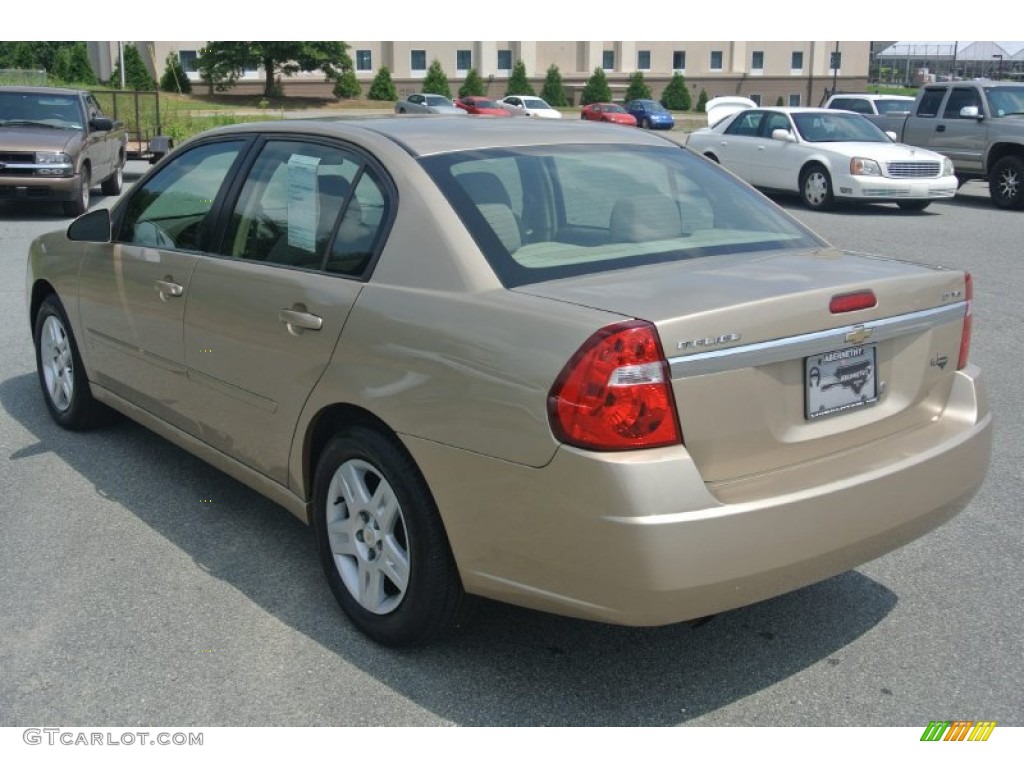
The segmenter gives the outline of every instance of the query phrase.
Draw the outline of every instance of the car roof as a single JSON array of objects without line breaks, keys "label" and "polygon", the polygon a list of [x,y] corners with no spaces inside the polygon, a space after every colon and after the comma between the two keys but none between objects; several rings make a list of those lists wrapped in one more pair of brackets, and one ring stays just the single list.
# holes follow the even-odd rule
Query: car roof
[{"label": "car roof", "polygon": [[913,101],[916,99],[911,96],[892,94],[878,94],[856,93],[835,93],[829,99],[846,98],[861,98],[869,100],[898,100]]},{"label": "car roof", "polygon": [[227,126],[209,131],[201,136],[226,135],[242,135],[250,133],[299,133],[317,135],[373,143],[383,137],[401,146],[412,155],[418,157],[449,152],[491,148],[507,148],[565,144],[624,144],[666,147],[679,145],[665,138],[644,132],[626,133],[608,130],[607,126],[585,121],[520,121],[441,115],[403,115],[399,116],[336,117],[285,120]]},{"label": "car roof", "polygon": [[8,92],[70,96],[75,96],[89,92],[81,89],[61,88],[37,86],[0,86],[0,92]]}]

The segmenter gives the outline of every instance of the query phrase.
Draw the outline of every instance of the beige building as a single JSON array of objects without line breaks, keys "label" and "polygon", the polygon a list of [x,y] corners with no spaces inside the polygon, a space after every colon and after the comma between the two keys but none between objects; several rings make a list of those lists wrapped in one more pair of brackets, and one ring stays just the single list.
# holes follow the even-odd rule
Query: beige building
[{"label": "beige building", "polygon": [[[364,92],[381,67],[386,65],[400,94],[418,91],[432,61],[439,60],[454,93],[470,69],[474,67],[487,84],[490,97],[503,97],[512,67],[521,59],[535,91],[541,90],[548,67],[557,65],[569,98],[578,105],[585,81],[598,66],[605,71],[615,99],[624,96],[631,73],[641,70],[656,99],[676,71],[684,75],[695,102],[702,88],[710,98],[722,95],[743,95],[763,104],[818,105],[828,90],[858,91],[866,88],[870,59],[870,42],[852,41],[698,41],[461,41],[397,42],[348,41],[358,80],[364,83]],[[155,78],[162,74],[167,54],[177,54],[191,80],[198,81],[196,62],[206,41],[136,42]],[[286,94],[330,96],[331,86],[320,73],[304,73],[281,79]],[[117,42],[90,44],[94,67],[100,77],[106,80],[116,63]],[[258,92],[263,86],[263,71],[256,69],[246,73],[235,89],[240,92]]]}]

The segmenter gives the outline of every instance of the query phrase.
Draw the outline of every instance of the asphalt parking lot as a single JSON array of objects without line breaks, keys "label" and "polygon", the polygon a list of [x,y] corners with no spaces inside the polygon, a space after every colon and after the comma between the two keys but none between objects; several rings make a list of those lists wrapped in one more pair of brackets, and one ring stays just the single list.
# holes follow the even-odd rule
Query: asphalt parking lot
[{"label": "asphalt parking lot", "polygon": [[58,209],[0,205],[0,655],[0,726],[61,725],[295,726],[578,725],[924,726],[936,719],[996,720],[1001,725],[1024,725],[1024,530],[1020,515],[1024,468],[1020,350],[1011,349],[1021,326],[1024,279],[1020,244],[1024,213],[995,209],[983,184],[971,182],[953,199],[912,215],[886,205],[809,213],[792,197],[775,200],[839,247],[971,270],[976,284],[972,359],[984,369],[996,421],[995,448],[988,480],[969,508],[949,524],[896,552],[818,585],[717,617],[704,625],[638,629],[602,626],[485,602],[465,633],[425,650],[395,651],[375,646],[346,623],[322,576],[311,531],[274,504],[126,419],[89,435],[63,432],[49,418],[38,389],[24,297],[25,254],[33,236],[68,224]]}]

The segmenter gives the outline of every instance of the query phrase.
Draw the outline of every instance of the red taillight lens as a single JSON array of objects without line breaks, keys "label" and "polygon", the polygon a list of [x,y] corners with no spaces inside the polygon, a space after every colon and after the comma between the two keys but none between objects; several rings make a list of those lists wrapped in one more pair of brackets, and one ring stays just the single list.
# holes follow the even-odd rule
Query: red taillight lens
[{"label": "red taillight lens", "polygon": [[871,308],[875,307],[877,303],[876,295],[870,290],[863,290],[850,293],[837,295],[833,296],[830,302],[829,309],[832,314],[837,314]]},{"label": "red taillight lens", "polygon": [[560,441],[580,447],[597,450],[623,450],[664,446],[681,443],[668,366],[654,327],[646,321],[630,321],[604,327],[589,338],[564,368],[549,393],[548,402],[549,419],[554,433]]},{"label": "red taillight lens", "polygon": [[958,364],[958,370],[963,369],[967,364],[969,359],[970,345],[972,330],[973,302],[973,281],[970,273],[965,273],[965,285],[966,309],[962,332]]}]

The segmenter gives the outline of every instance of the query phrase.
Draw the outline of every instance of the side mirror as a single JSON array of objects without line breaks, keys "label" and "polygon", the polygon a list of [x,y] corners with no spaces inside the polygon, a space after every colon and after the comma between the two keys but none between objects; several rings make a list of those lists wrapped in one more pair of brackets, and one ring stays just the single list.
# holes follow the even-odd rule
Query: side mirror
[{"label": "side mirror", "polygon": [[981,119],[982,117],[977,106],[966,106],[960,109],[960,117],[965,118],[970,118]]},{"label": "side mirror", "polygon": [[771,138],[774,140],[790,142],[796,142],[796,138],[790,130],[778,128],[772,131]]},{"label": "side mirror", "polygon": [[76,219],[69,225],[66,234],[69,240],[81,242],[106,243],[111,242],[111,221],[109,209],[101,208],[84,214]]},{"label": "side mirror", "polygon": [[90,127],[95,130],[102,131],[108,131],[113,129],[114,124],[111,118],[97,116],[92,118],[89,123]]}]

